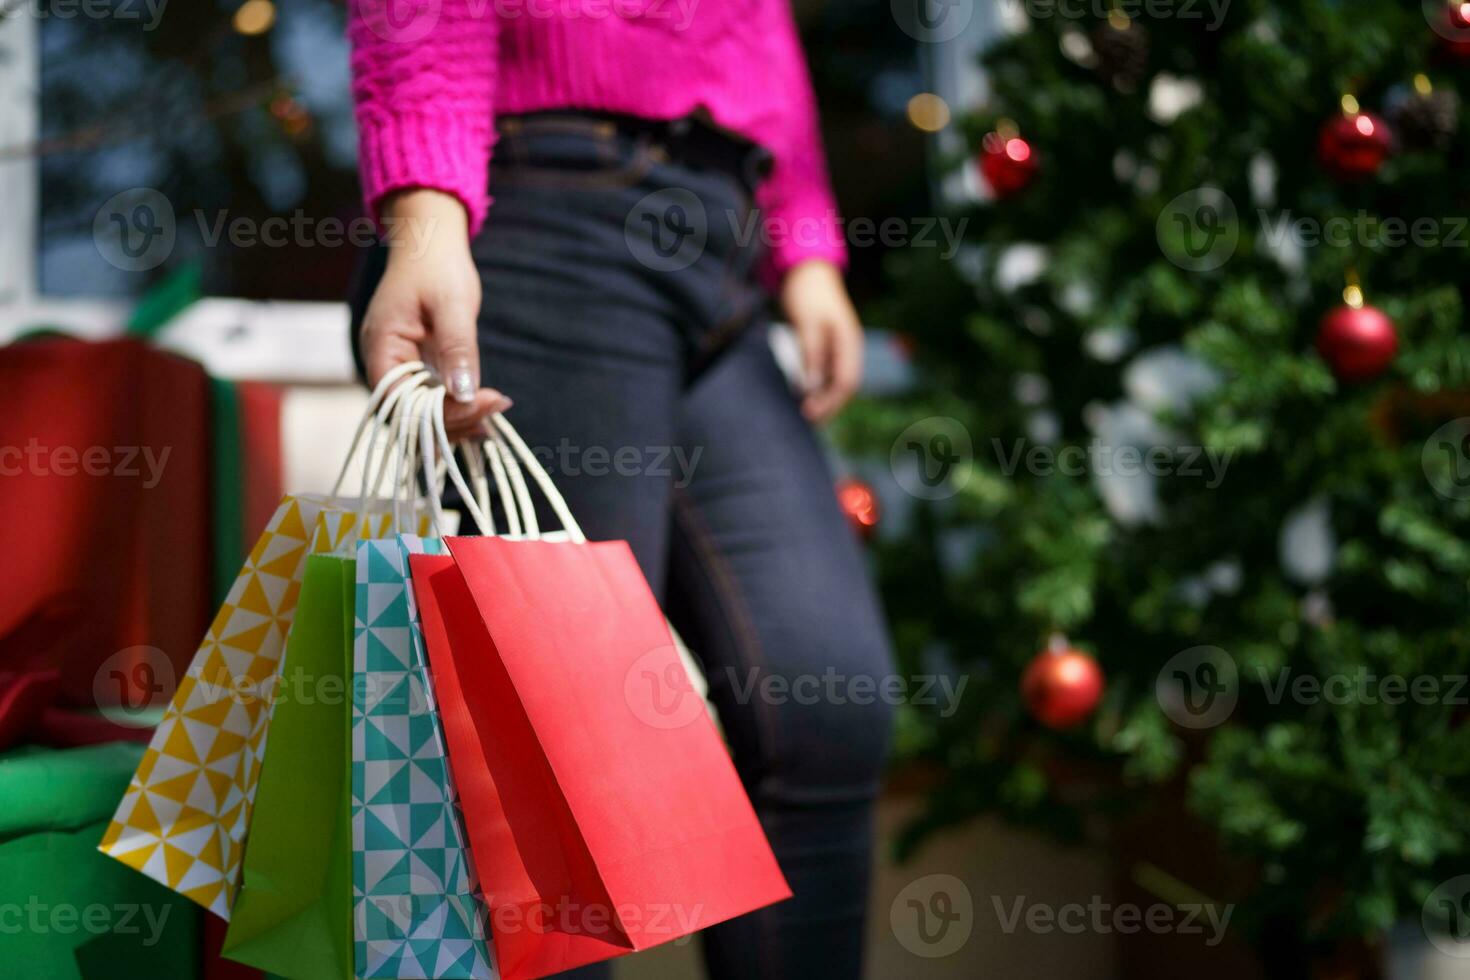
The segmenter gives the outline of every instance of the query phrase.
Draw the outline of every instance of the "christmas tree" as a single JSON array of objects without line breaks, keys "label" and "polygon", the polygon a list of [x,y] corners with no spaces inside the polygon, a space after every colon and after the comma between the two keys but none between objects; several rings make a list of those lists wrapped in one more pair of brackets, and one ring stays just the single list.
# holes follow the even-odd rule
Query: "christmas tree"
[{"label": "christmas tree", "polygon": [[1128,5],[1083,20],[1039,4],[983,57],[991,88],[986,104],[956,118],[969,152],[942,166],[975,168],[982,191],[955,216],[968,217],[966,247],[954,258],[917,246],[891,257],[892,297],[866,318],[910,337],[919,384],[908,394],[866,401],[839,432],[850,449],[887,454],[908,497],[903,522],[873,542],[904,671],[961,670],[970,680],[956,711],[911,706],[902,716],[901,755],[932,770],[925,811],[904,842],[987,811],[1106,844],[1131,816],[1174,797],[1243,874],[1231,883],[1192,881],[1188,866],[1166,869],[1176,882],[1239,906],[1237,922],[1259,939],[1285,923],[1303,946],[1377,936],[1397,922],[1450,913],[1464,898],[1470,836],[1470,731],[1464,724],[1470,656],[1470,339],[1466,323],[1470,137],[1457,122],[1459,97],[1470,91],[1470,34],[1460,7],[1367,0],[1241,0],[1220,10],[1152,17]]}]

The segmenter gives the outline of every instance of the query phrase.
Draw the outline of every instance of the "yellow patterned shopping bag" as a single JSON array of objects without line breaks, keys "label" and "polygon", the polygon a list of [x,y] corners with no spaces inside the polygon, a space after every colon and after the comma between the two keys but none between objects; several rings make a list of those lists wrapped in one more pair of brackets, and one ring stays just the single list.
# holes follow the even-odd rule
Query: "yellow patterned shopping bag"
[{"label": "yellow patterned shopping bag", "polygon": [[[358,538],[379,538],[394,532],[391,502],[374,500],[364,509],[355,501],[342,501],[322,496],[298,495],[284,498],[242,568],[173,697],[98,849],[227,919],[238,883],[247,828],[265,745],[272,699],[308,553],[353,552]],[[429,533],[426,518],[417,523],[420,535]]]}]

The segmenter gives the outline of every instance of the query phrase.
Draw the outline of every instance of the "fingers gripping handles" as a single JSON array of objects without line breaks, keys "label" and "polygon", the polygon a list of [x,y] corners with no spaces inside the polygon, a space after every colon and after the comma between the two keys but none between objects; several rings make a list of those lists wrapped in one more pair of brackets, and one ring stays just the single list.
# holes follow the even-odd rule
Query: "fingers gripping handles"
[{"label": "fingers gripping handles", "polygon": [[[476,438],[450,442],[444,419],[446,389],[420,361],[402,363],[386,373],[372,391],[332,490],[332,498],[339,498],[354,460],[361,456],[362,469],[359,496],[362,502],[374,497],[391,499],[394,529],[415,530],[415,518],[427,508],[435,535],[446,529],[441,495],[450,483],[456,488],[479,532],[496,535],[490,488],[500,500],[508,535],[532,539],[543,538],[530,488],[533,483],[546,499],[569,541],[584,542],[585,536],[547,472],[510,422],[498,413],[488,418]],[[455,456],[465,461],[462,470]]]}]

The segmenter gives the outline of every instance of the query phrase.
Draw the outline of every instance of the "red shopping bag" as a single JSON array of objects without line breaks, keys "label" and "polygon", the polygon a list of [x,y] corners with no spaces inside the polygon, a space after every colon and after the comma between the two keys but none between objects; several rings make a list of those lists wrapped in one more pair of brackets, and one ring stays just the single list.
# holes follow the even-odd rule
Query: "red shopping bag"
[{"label": "red shopping bag", "polygon": [[702,709],[673,724],[664,723],[627,695],[630,678],[684,671],[666,624],[626,542],[568,543],[487,537],[448,539],[452,556],[411,555],[412,575],[454,776],[463,805],[473,858],[490,914],[490,930],[503,980],[527,980],[663,943],[791,896],[715,726]]}]

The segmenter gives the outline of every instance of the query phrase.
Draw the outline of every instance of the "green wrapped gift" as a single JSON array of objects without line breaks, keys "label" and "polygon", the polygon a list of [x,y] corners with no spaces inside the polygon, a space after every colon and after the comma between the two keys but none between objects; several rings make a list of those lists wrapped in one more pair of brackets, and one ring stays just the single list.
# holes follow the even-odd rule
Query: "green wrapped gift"
[{"label": "green wrapped gift", "polygon": [[153,980],[163,977],[191,980],[199,975],[199,907],[102,854],[96,849],[113,811],[141,757],[144,746],[126,742],[56,751],[29,747],[0,754],[0,959],[6,975],[54,980]]}]

